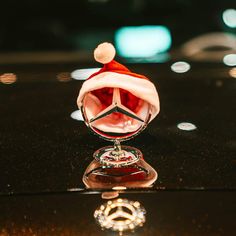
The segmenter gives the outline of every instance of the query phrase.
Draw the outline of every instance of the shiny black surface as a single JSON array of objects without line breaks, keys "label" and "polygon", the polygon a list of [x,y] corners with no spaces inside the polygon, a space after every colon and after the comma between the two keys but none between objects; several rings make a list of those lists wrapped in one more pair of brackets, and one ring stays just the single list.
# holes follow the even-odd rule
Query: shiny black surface
[{"label": "shiny black surface", "polygon": [[[145,225],[133,233],[127,233],[123,235],[145,235],[149,236],[164,235],[197,235],[231,236],[235,235],[236,199],[235,189],[236,151],[236,109],[236,80],[229,76],[229,68],[220,64],[200,63],[191,63],[191,70],[184,74],[176,74],[170,70],[171,62],[164,64],[131,64],[127,66],[138,73],[142,73],[151,78],[157,87],[161,102],[161,113],[147,128],[143,133],[131,140],[123,143],[138,148],[143,152],[145,160],[157,170],[159,176],[153,188],[148,190],[140,189],[121,192],[118,196],[141,202],[147,212]],[[0,68],[0,74],[9,72],[17,74],[17,81],[12,84],[0,84],[0,210],[0,236],[14,235],[21,236],[35,235],[39,236],[110,235],[119,235],[110,231],[102,231],[93,218],[94,210],[107,200],[101,198],[102,191],[98,190],[94,191],[86,190],[82,182],[82,177],[86,168],[93,159],[92,155],[95,150],[110,143],[99,138],[91,133],[82,121],[73,120],[70,115],[77,109],[76,100],[82,82],[69,79],[67,74],[59,74],[63,72],[70,72],[78,68],[87,68],[97,66],[93,64],[65,65],[60,64],[44,65],[5,65]],[[177,129],[177,124],[184,121],[194,123],[198,129],[191,131]]]},{"label": "shiny black surface", "polygon": [[[216,64],[209,64],[193,63],[190,71],[184,74],[178,74],[170,71],[170,63],[164,64],[133,64],[127,66],[138,73],[142,73],[150,77],[157,87],[160,96],[161,106],[161,113],[147,128],[143,133],[131,140],[123,143],[138,148],[143,152],[145,160],[157,170],[159,177],[153,188],[180,189],[235,189],[236,185],[235,177],[236,163],[235,155],[236,147],[236,109],[236,80],[228,75],[229,68]],[[12,72],[16,74],[18,79],[16,83],[8,85],[0,83],[0,109],[1,113],[0,122],[0,190],[1,194],[67,191],[75,188],[84,189],[82,178],[83,173],[91,161],[93,152],[110,143],[95,136],[89,131],[83,122],[74,120],[70,117],[71,113],[77,109],[76,100],[82,82],[71,80],[67,82],[59,82],[57,79],[60,72],[70,72],[78,68],[88,68],[96,65],[57,65],[8,66],[2,67],[0,73]],[[177,124],[184,121],[194,123],[198,128],[193,131],[184,131],[177,128]]]},{"label": "shiny black surface", "polygon": [[[190,192],[184,191],[161,191],[154,193],[132,193],[120,194],[120,197],[140,202],[146,208],[146,221],[143,227],[136,230],[135,233],[125,233],[122,235],[146,235],[151,236],[160,235],[189,235],[193,236],[206,235],[216,236],[223,235],[231,236],[235,235],[235,216],[236,202],[235,193],[225,191],[225,192],[212,191],[212,192],[194,191]],[[13,235],[23,236],[28,235],[51,236],[97,235],[118,235],[118,233],[113,233],[110,231],[102,231],[95,221],[93,215],[96,208],[106,201],[102,200],[98,194],[65,194],[53,195],[35,195],[23,196],[1,197],[0,202],[1,211],[0,218],[0,232],[2,236]]]}]

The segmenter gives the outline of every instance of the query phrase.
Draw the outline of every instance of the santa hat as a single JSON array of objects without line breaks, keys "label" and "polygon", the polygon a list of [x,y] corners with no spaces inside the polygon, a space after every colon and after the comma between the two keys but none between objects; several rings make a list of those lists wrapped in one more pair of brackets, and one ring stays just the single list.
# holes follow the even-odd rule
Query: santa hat
[{"label": "santa hat", "polygon": [[[139,115],[143,115],[148,108],[150,112],[150,118],[149,123],[158,114],[160,110],[159,99],[157,91],[154,84],[146,77],[142,75],[131,72],[130,70],[123,65],[113,60],[115,56],[115,49],[113,45],[109,43],[101,43],[94,51],[94,56],[95,60],[105,65],[97,72],[91,75],[83,84],[78,97],[77,102],[79,108],[86,106],[87,112],[87,116],[89,119],[93,117],[103,109],[102,102],[97,95],[96,91],[99,91],[100,89],[117,88],[127,91],[132,95],[133,95],[141,101],[137,106],[136,113]],[[93,125],[99,129],[106,132],[131,132],[135,130],[138,126],[137,122],[128,128],[130,130],[125,130],[122,124],[118,124],[110,123],[107,119],[107,122],[103,122],[95,121],[98,123]],[[106,94],[104,98],[106,99]]]}]

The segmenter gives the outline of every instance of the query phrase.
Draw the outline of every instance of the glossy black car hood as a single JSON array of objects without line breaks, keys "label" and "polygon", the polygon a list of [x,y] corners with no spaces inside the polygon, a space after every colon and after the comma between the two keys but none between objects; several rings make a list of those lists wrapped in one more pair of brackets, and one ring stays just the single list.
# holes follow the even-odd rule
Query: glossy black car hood
[{"label": "glossy black car hood", "polygon": [[[124,143],[140,149],[143,153],[145,160],[155,168],[159,176],[153,188],[158,189],[231,189],[236,187],[235,175],[236,127],[236,101],[235,96],[236,80],[227,74],[230,68],[208,63],[191,63],[191,70],[183,74],[177,74],[170,70],[170,63],[164,64],[133,64],[127,66],[134,71],[147,75],[156,86],[160,97],[161,111],[157,118],[153,120],[142,134]],[[1,73],[11,72],[16,74],[18,80],[12,84],[6,84],[0,83],[0,109],[1,113],[0,122],[0,190],[1,194],[35,192],[48,192],[67,191],[71,189],[83,190],[82,176],[86,168],[93,159],[92,155],[95,150],[111,143],[98,138],[91,133],[83,122],[71,118],[71,113],[77,110],[76,101],[82,82],[71,79],[67,76],[74,70],[80,68],[87,68],[95,65],[71,65],[54,64],[50,65],[36,65],[6,66],[1,68]],[[195,125],[197,129],[190,131],[181,130],[176,126],[182,122],[189,122]],[[60,79],[63,71],[64,80]]]}]

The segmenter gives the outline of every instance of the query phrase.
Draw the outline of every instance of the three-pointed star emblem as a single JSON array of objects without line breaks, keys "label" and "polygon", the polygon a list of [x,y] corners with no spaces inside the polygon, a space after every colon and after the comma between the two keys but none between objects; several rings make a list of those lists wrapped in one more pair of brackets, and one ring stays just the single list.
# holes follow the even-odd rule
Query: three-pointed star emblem
[{"label": "three-pointed star emblem", "polygon": [[114,88],[113,90],[113,94],[112,101],[111,105],[110,105],[102,111],[100,112],[94,117],[88,121],[91,123],[102,118],[107,116],[115,112],[117,112],[125,115],[129,117],[139,121],[143,122],[145,121],[138,116],[132,111],[128,108],[124,106],[121,102],[120,89],[118,88]]}]

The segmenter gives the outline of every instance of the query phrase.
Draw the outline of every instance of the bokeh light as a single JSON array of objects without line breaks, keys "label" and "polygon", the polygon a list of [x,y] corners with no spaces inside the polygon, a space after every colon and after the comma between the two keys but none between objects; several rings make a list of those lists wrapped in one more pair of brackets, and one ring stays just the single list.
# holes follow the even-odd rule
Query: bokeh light
[{"label": "bokeh light", "polygon": [[190,70],[191,67],[189,63],[183,61],[179,61],[174,63],[171,65],[171,70],[177,73],[184,73]]},{"label": "bokeh light", "polygon": [[17,78],[17,76],[13,73],[5,73],[1,75],[0,76],[0,82],[2,82],[4,84],[12,84],[16,82]]},{"label": "bokeh light", "polygon": [[71,77],[76,80],[85,80],[89,77],[94,73],[95,73],[101,69],[102,68],[90,68],[86,69],[79,69],[75,70],[71,73]]},{"label": "bokeh light", "polygon": [[57,75],[57,80],[60,82],[69,82],[71,80],[71,76],[69,72],[62,72],[58,74]]},{"label": "bokeh light", "polygon": [[197,129],[196,125],[192,124],[194,123],[184,122],[182,122],[178,124],[177,127],[181,130],[188,131],[192,131]]},{"label": "bokeh light", "polygon": [[224,56],[223,61],[225,65],[230,66],[236,66],[236,54],[228,54]]},{"label": "bokeh light", "polygon": [[72,112],[70,116],[71,116],[71,118],[75,120],[82,121],[84,120],[82,114],[80,110],[75,110],[77,111]]},{"label": "bokeh light", "polygon": [[224,11],[222,17],[224,22],[228,27],[232,28],[236,28],[236,10],[234,9],[228,9]]},{"label": "bokeh light", "polygon": [[159,53],[163,53],[167,51],[171,46],[172,41],[170,32],[168,28],[164,26],[125,26],[127,27],[122,27],[116,31],[115,36],[115,45],[117,49],[118,55],[128,58],[145,58],[152,57]]},{"label": "bokeh light", "polygon": [[236,67],[233,68],[229,70],[229,75],[234,78],[236,78]]}]

